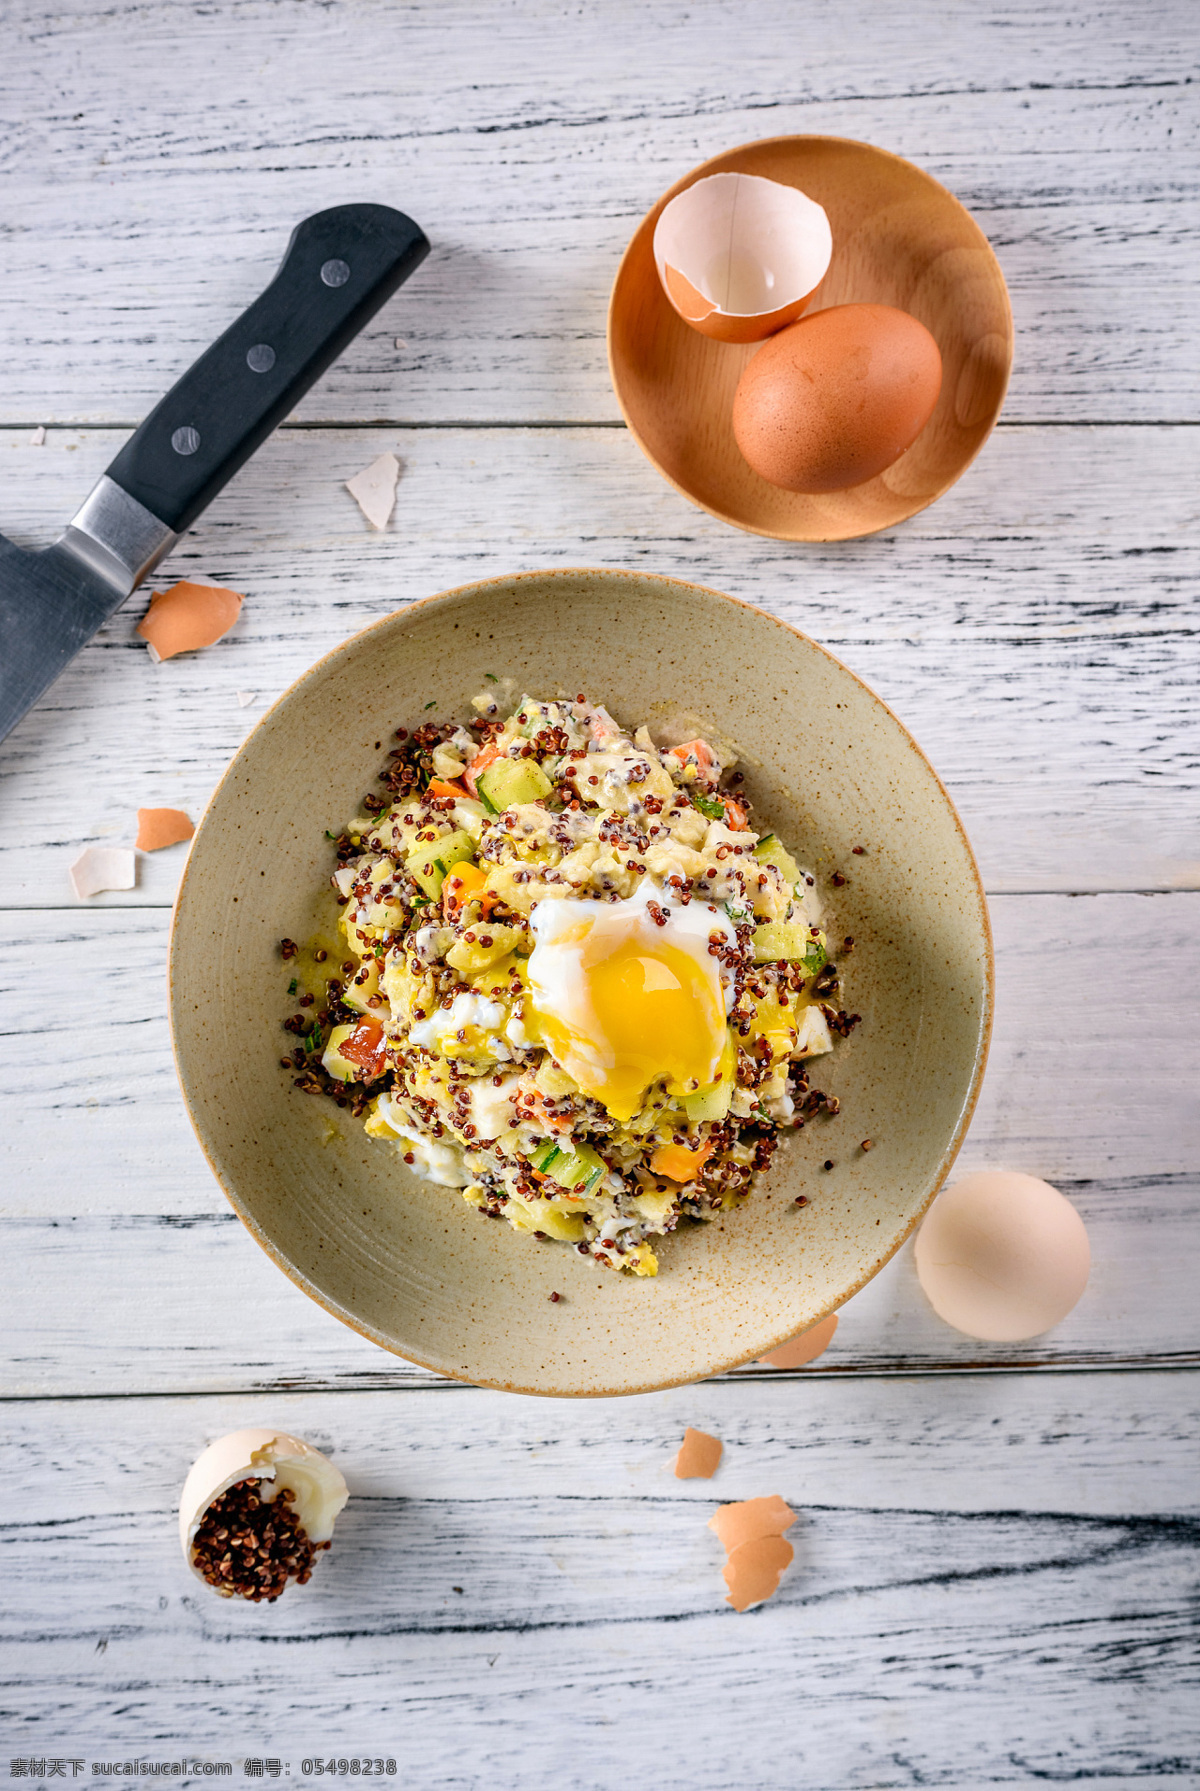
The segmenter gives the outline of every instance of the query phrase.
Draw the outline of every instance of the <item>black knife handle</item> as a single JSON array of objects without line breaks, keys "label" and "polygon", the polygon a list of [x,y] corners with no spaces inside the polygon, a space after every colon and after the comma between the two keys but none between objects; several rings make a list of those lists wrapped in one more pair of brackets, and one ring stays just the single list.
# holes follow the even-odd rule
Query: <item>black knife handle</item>
[{"label": "black knife handle", "polygon": [[107,476],[177,534],[187,528],[429,252],[430,244],[421,229],[407,216],[383,205],[359,204],[332,208],[307,218],[296,227],[277,275],[257,300],[183,376],[144,421],[110,465]]}]

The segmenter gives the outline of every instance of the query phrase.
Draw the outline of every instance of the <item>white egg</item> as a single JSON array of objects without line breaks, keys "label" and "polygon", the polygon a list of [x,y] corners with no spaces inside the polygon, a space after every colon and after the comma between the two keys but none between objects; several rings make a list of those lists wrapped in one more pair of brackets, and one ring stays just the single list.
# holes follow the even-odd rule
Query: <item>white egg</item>
[{"label": "white egg", "polygon": [[684,1094],[715,1080],[726,1045],[726,1003],[732,999],[733,976],[719,954],[736,945],[736,931],[726,915],[712,904],[695,900],[684,906],[647,879],[630,899],[613,903],[552,898],[537,904],[530,921],[536,942],[528,964],[530,1006],[527,1018],[556,1062],[615,1118],[625,1122],[638,1111],[648,1086],[665,1075],[670,1092]]},{"label": "white egg", "polygon": [[1066,1317],[1083,1294],[1090,1273],[1090,1249],[1086,1229],[1075,1207],[1050,1184],[1028,1175],[1011,1172],[977,1172],[962,1178],[940,1194],[920,1228],[915,1245],[916,1268],[923,1289],[940,1318],[967,1335],[988,1341],[1021,1341],[1041,1334]]}]

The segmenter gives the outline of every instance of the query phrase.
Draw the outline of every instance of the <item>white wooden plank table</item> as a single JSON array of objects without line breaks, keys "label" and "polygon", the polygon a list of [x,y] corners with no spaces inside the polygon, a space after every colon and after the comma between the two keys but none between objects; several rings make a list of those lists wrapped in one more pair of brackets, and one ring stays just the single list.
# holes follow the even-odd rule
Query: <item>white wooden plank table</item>
[{"label": "white wooden plank table", "polygon": [[[0,1304],[6,1473],[0,1519],[0,1780],[18,1763],[181,1761],[200,1784],[204,1763],[272,1759],[298,1780],[307,1759],[392,1757],[406,1786],[770,1788],[1200,1785],[1200,1650],[1197,1645],[1200,912],[1197,574],[1200,568],[1200,356],[1194,324],[1200,177],[1196,13],[1189,0],[975,3],[611,0],[604,8],[476,0],[213,0],[8,2],[0,71],[0,528],[25,545],[49,541],[144,411],[263,284],[299,216],[353,197],[399,204],[426,225],[434,254],[176,549],[157,582],[193,572],[248,593],[240,623],[215,649],[155,668],[132,631],[146,598],[134,597],[1,749]],[[827,643],[896,707],[946,778],[979,853],[997,933],[998,1024],[988,1077],[962,1165],[1023,1168],[1063,1186],[1088,1221],[1096,1266],[1085,1300],[1058,1330],[1025,1346],[980,1346],[937,1323],[903,1253],[846,1308],[833,1349],[798,1375],[755,1369],[631,1402],[542,1403],[456,1386],[380,1353],[309,1302],[259,1253],[225,1205],[186,1124],[169,1057],[163,963],[180,851],[140,859],[137,889],[76,904],[65,869],[86,842],[131,842],[137,805],[200,808],[258,713],[321,652],[404,601],[472,578],[550,564],[628,565],[681,574],[762,603]],[[641,212],[688,166],[738,141],[796,130],[860,136],[914,158],[964,198],[995,244],[1014,296],[1018,353],[1006,415],[977,465],[935,508],[878,540],[802,549],[738,534],[692,508],[654,475],[621,425],[604,366],[604,306],[619,254]],[[252,1422],[286,1425],[335,1452],[354,1494],[311,1587],[268,1610],[220,1605],[185,1576],[171,1514],[186,1465],[210,1436]],[[799,1511],[796,1563],[773,1603],[741,1618],[724,1606],[712,1505],[777,1490]],[[341,483],[386,447],[404,463],[392,528],[369,534]],[[728,1453],[712,1484],[675,1482],[668,1467],[685,1423],[720,1434]]]}]

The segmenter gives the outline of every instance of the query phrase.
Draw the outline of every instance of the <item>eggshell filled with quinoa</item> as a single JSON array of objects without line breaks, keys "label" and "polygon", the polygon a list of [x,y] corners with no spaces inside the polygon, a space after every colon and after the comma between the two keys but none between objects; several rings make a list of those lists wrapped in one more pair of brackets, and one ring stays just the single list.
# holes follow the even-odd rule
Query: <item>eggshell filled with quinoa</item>
[{"label": "eggshell filled with quinoa", "polygon": [[342,1473],[319,1451],[300,1439],[276,1429],[252,1428],[231,1433],[211,1443],[194,1462],[182,1489],[179,1514],[181,1545],[190,1570],[222,1596],[273,1602],[293,1578],[303,1583],[310,1577],[315,1553],[329,1547],[336,1519],[349,1494]]}]

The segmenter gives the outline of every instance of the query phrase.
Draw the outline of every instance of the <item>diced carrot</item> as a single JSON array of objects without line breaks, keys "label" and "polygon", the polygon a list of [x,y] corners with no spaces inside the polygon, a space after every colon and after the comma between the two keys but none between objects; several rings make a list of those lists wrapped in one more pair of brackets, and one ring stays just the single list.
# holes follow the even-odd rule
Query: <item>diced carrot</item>
[{"label": "diced carrot", "polygon": [[738,799],[725,793],[721,798],[725,809],[726,823],[731,830],[736,831],[744,830],[746,826],[748,817],[746,809]]},{"label": "diced carrot", "polygon": [[715,755],[709,743],[702,739],[697,738],[670,749],[670,756],[674,756],[680,760],[681,764],[686,764],[689,758],[694,757],[698,766],[704,770],[710,769],[715,763]]},{"label": "diced carrot", "polygon": [[682,1183],[692,1180],[713,1152],[714,1144],[710,1140],[694,1151],[674,1144],[660,1145],[650,1157],[651,1172]]},{"label": "diced carrot", "polygon": [[446,877],[443,885],[442,894],[444,912],[448,918],[457,913],[464,903],[480,892],[486,880],[486,872],[473,862],[465,861],[453,867]]},{"label": "diced carrot", "polygon": [[481,748],[464,771],[464,782],[472,797],[477,797],[477,778],[480,773],[501,756],[500,748],[493,742]]},{"label": "diced carrot", "polygon": [[431,779],[426,793],[434,797],[459,799],[467,795],[466,786],[458,780]]},{"label": "diced carrot", "polygon": [[360,1065],[367,1073],[368,1079],[380,1075],[386,1066],[384,1057],[385,1037],[382,1024],[374,1017],[365,1017],[338,1048],[341,1056]]}]

